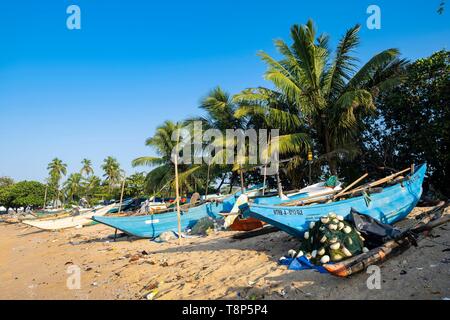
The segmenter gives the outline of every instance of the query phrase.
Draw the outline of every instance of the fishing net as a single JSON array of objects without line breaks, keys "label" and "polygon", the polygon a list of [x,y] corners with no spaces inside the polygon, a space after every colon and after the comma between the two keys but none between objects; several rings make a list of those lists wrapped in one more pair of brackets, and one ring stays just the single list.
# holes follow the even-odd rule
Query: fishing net
[{"label": "fishing net", "polygon": [[311,222],[309,229],[305,234],[297,256],[305,255],[309,260],[315,264],[323,264],[329,262],[336,262],[361,253],[364,247],[364,240],[358,231],[342,217],[334,213],[330,213],[315,222]]},{"label": "fishing net", "polygon": [[199,219],[197,223],[193,226],[190,233],[193,235],[206,235],[208,234],[208,230],[214,230],[214,221],[212,218],[208,217],[204,217],[200,219]]}]

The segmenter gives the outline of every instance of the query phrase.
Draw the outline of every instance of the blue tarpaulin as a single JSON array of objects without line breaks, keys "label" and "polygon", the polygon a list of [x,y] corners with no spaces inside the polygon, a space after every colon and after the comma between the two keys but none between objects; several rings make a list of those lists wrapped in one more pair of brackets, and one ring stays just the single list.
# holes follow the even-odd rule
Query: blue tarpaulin
[{"label": "blue tarpaulin", "polygon": [[316,270],[321,273],[329,273],[326,269],[321,266],[317,266],[311,263],[305,256],[301,256],[301,257],[294,258],[288,257],[284,257],[278,262],[282,265],[287,265],[289,270],[301,270],[312,269]]}]

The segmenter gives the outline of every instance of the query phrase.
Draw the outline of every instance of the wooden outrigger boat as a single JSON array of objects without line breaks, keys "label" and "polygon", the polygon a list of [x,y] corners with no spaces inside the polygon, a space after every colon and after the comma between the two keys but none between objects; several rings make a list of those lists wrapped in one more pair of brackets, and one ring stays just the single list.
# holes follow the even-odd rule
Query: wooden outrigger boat
[{"label": "wooden outrigger boat", "polygon": [[94,215],[105,215],[111,209],[116,206],[116,204],[112,204],[107,206],[74,216],[65,217],[57,219],[45,220],[39,220],[41,219],[33,220],[28,220],[22,221],[24,224],[35,227],[45,230],[56,230],[69,228],[88,225],[88,224],[92,223],[91,217]]},{"label": "wooden outrigger boat", "polygon": [[[169,231],[173,231],[178,232],[178,219],[176,210],[172,209],[172,211],[154,214],[138,216],[133,216],[113,217],[93,216],[92,220],[106,225],[130,235],[142,238],[157,238],[162,232]],[[234,194],[226,196],[213,202],[205,202],[195,206],[181,206],[180,223],[182,229],[190,228],[194,226],[197,221],[204,217],[221,218],[220,212],[230,212],[234,206],[236,199],[242,194],[242,190]],[[249,194],[256,194],[262,187],[256,186],[247,190]]]},{"label": "wooden outrigger boat", "polygon": [[[178,231],[178,222],[177,213],[175,210],[170,212],[146,215],[138,216],[110,217],[93,215],[92,220],[106,225],[126,233],[126,234],[142,238],[157,238],[162,232],[169,231]],[[229,197],[222,202],[211,202],[203,203],[197,206],[188,208],[181,212],[180,219],[182,229],[190,228],[199,220],[204,217],[220,218],[219,212],[230,206],[234,199],[234,195]]]},{"label": "wooden outrigger boat", "polygon": [[[346,216],[350,213],[351,208],[353,208],[362,214],[368,215],[382,222],[391,224],[405,218],[412,210],[416,205],[420,198],[422,193],[422,185],[426,170],[426,164],[423,164],[401,181],[392,186],[384,188],[378,193],[367,195],[364,188],[359,188],[355,190],[363,193],[363,195],[343,200],[322,204],[313,204],[290,206],[284,206],[262,205],[249,202],[244,203],[239,207],[245,217],[248,216],[258,219],[278,228],[296,237],[302,237],[305,231],[307,231],[310,222],[316,221],[330,212],[334,212],[339,215]],[[324,199],[332,202],[336,195],[330,195]],[[374,186],[369,184],[368,187]]]}]

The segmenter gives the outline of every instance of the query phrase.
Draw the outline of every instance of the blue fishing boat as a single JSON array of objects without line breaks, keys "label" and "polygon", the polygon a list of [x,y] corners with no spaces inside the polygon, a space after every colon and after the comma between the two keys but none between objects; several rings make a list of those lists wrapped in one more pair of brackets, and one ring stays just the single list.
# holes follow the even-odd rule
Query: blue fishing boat
[{"label": "blue fishing boat", "polygon": [[252,203],[245,203],[239,207],[244,216],[249,216],[261,220],[278,228],[296,237],[302,237],[304,232],[307,230],[311,221],[316,221],[330,212],[334,212],[339,215],[346,216],[350,213],[351,208],[353,208],[362,214],[368,215],[382,222],[391,224],[405,218],[417,204],[422,194],[422,185],[426,170],[426,164],[422,164],[413,174],[408,175],[405,180],[392,186],[384,188],[380,193],[372,194],[369,196],[361,196],[348,199],[325,204],[319,204],[300,206],[282,206],[264,205]]},{"label": "blue fishing boat", "polygon": [[[151,215],[122,217],[93,216],[91,220],[104,224],[131,235],[142,238],[154,238],[159,236],[162,232],[169,231],[178,231],[178,224],[177,211],[175,210],[169,212]],[[197,221],[204,217],[209,217],[217,219],[223,219],[219,212],[229,212],[233,207],[237,198],[243,193],[239,190],[237,193],[227,196],[220,201],[204,203],[181,212],[181,230],[193,227]],[[259,190],[263,185],[256,185],[247,189],[247,192]]]}]

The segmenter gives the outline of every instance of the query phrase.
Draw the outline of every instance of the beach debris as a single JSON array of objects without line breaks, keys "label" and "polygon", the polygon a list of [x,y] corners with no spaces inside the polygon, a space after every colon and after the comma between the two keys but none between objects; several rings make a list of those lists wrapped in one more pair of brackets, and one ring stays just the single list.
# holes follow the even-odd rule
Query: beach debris
[{"label": "beach debris", "polygon": [[174,233],[173,231],[164,231],[166,232],[162,232],[158,237],[158,240],[164,242],[168,242],[168,241],[177,239],[177,237]]},{"label": "beach debris", "polygon": [[154,289],[145,296],[147,300],[154,300],[159,291],[156,289]]},{"label": "beach debris", "polygon": [[450,263],[450,258],[445,258],[440,261],[440,262],[446,264]]},{"label": "beach debris", "polygon": [[138,254],[135,254],[134,256],[133,254],[129,260],[129,262],[133,262],[138,260],[142,257]]},{"label": "beach debris", "polygon": [[297,256],[296,255],[296,251],[292,249],[291,248],[288,252],[288,256],[293,257]]},{"label": "beach debris", "polygon": [[407,271],[403,269],[400,271],[400,275],[404,275],[407,274]]},{"label": "beach debris", "polygon": [[214,232],[215,227],[214,220],[210,217],[204,217],[200,219],[199,219],[195,225],[191,228],[190,234],[195,235],[201,235],[203,236],[208,235]]}]

